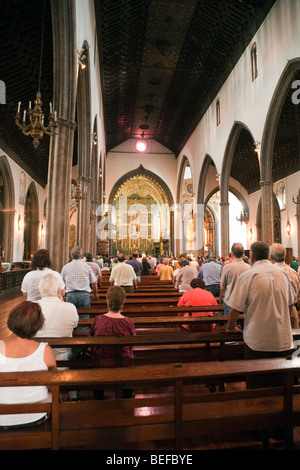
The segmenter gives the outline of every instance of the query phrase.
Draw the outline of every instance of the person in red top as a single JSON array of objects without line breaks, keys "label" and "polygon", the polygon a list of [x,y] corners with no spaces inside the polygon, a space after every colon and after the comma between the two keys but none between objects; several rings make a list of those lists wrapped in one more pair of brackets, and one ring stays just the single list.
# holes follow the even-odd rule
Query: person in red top
[{"label": "person in red top", "polygon": [[[89,332],[89,336],[127,336],[136,335],[135,325],[132,319],[127,317],[123,316],[121,312],[123,308],[126,298],[125,290],[119,286],[112,286],[107,291],[106,298],[108,310],[107,314],[101,314],[95,317]],[[115,358],[115,350],[113,346],[98,347],[92,348],[92,358],[101,359],[110,359]],[[132,346],[124,346],[121,350],[121,356],[125,358],[133,358]],[[104,399],[103,390],[94,390],[94,395],[96,399]],[[123,390],[124,397],[129,398],[133,397],[133,391],[130,389]]]},{"label": "person in red top", "polygon": [[[196,306],[213,305],[217,305],[216,299],[211,292],[205,290],[205,285],[203,279],[195,278],[190,283],[192,289],[185,292],[180,299],[177,306]],[[181,325],[190,331],[206,331],[209,329],[207,324],[192,325],[194,326],[186,325]],[[213,316],[215,312],[192,312],[192,316]],[[210,324],[210,329],[214,328],[216,324]],[[184,316],[189,316],[189,313],[185,313]]]}]

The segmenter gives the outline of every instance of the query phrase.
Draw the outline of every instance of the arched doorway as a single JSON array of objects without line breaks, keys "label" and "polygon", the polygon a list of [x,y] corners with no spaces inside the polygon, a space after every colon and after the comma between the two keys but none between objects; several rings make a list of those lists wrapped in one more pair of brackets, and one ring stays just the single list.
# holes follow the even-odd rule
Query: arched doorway
[{"label": "arched doorway", "polygon": [[206,155],[203,162],[200,175],[198,187],[196,223],[197,222],[196,232],[198,239],[198,254],[204,256],[209,251],[218,252],[218,245],[214,245],[219,236],[216,232],[216,216],[215,211],[211,211],[207,204],[208,199],[207,195],[210,195],[219,190],[219,176],[214,162],[210,155]]},{"label": "arched doorway", "polygon": [[[216,255],[220,255],[224,257],[229,256],[230,248],[225,255],[221,253],[221,239],[220,235],[221,231],[220,227],[221,221],[221,208],[220,204],[221,196],[220,191],[218,188],[209,194],[205,202],[204,238],[204,254],[208,255],[212,252]],[[249,213],[248,205],[242,195],[233,187],[229,187],[228,199],[229,205],[229,211],[228,215],[229,219],[229,247],[236,242],[242,243],[245,249],[247,248],[247,223],[240,220],[241,213]]]},{"label": "arched doorway", "polygon": [[2,155],[0,158],[0,254],[2,261],[13,263],[14,226],[15,212],[15,202],[13,180],[11,171],[6,156]]},{"label": "arched doorway", "polygon": [[31,260],[34,253],[38,248],[38,238],[39,216],[38,198],[36,188],[34,182],[32,182],[29,187],[27,191],[25,202],[24,215],[24,236],[23,241],[24,245],[23,254],[23,260]]},{"label": "arched doorway", "polygon": [[98,238],[107,236],[110,246],[109,253],[114,254],[121,253],[130,254],[134,251],[143,252],[156,256],[168,254],[173,250],[173,214],[172,210],[173,200],[169,188],[158,176],[140,166],[137,170],[127,173],[117,182],[111,191],[105,213],[107,217],[98,224]]},{"label": "arched doorway", "polygon": [[178,209],[177,213],[179,218],[178,231],[178,237],[180,240],[180,246],[177,247],[177,252],[194,253],[196,249],[195,213],[193,182],[189,159],[184,155],[180,166],[178,183],[177,188],[177,197]]},{"label": "arched doorway", "polygon": [[[260,172],[260,164],[258,155],[256,151],[255,141],[249,129],[242,122],[235,122],[231,131],[226,147],[222,166],[222,170],[220,184],[221,226],[221,239],[222,243],[221,252],[222,256],[227,256],[230,250],[230,224],[229,213],[230,209],[229,194],[229,185],[234,188],[242,195],[245,201],[247,196],[259,190],[261,181]],[[251,214],[243,208],[242,209],[242,218],[249,218]]]}]

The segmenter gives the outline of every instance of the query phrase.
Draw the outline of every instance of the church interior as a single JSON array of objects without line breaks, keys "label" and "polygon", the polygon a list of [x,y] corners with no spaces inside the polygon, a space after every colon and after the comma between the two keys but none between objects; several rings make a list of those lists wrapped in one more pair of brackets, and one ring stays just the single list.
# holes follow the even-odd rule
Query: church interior
[{"label": "church interior", "polygon": [[[37,250],[49,250],[53,270],[60,272],[71,259],[71,249],[79,245],[84,253],[113,258],[122,253],[129,258],[134,251],[143,256],[178,259],[183,253],[192,259],[214,256],[226,260],[234,243],[242,243],[248,257],[252,242],[281,243],[286,249],[286,263],[297,262],[300,256],[300,32],[300,0],[3,0],[1,4],[0,31],[2,46],[0,53],[0,339],[7,337],[7,312],[22,301],[21,283]],[[163,427],[158,428],[155,409],[172,405],[163,392],[151,406],[140,406],[136,415],[157,427],[158,444],[142,448],[145,440],[156,441],[149,427],[137,444],[129,433],[139,433],[134,423],[127,432],[116,431],[117,444],[89,447],[99,449],[173,449]],[[208,415],[204,425],[208,429],[196,439],[197,431],[185,441],[185,426],[176,437],[182,448],[196,450],[233,449],[254,450],[265,448],[242,425],[240,434],[227,440],[214,437],[214,428]],[[288,426],[296,449],[300,444],[298,414]],[[238,363],[240,342],[227,341],[230,354]],[[189,356],[182,345],[180,354],[172,356],[176,365]],[[228,386],[232,393],[239,393],[240,385],[230,377]],[[4,432],[0,430],[0,449],[7,444]],[[157,368],[161,366],[158,356],[164,357],[164,348],[153,361]],[[231,416],[219,426],[235,426]],[[141,330],[141,336],[152,331],[148,323]],[[274,440],[272,448],[282,450],[283,444]],[[172,325],[178,334],[182,326]],[[206,384],[199,387],[208,395]],[[208,351],[208,342],[201,349]],[[143,308],[141,299],[137,309]]]}]

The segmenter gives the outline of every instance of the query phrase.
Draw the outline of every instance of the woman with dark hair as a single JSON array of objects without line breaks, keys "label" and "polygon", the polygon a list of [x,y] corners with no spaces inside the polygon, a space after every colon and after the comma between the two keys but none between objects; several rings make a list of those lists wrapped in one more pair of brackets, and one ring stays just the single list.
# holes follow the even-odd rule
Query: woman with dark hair
[{"label": "woman with dark hair", "polygon": [[[126,294],[124,288],[117,286],[112,286],[107,291],[106,298],[108,310],[107,314],[101,314],[95,317],[89,333],[92,336],[127,336],[136,335],[135,325],[132,319],[124,316],[121,314],[126,298]],[[100,346],[92,349],[92,357],[98,359],[110,359],[115,358],[115,350],[113,346]],[[133,358],[132,346],[124,346],[121,350],[121,356],[125,358]],[[103,390],[94,391],[95,398],[99,399],[103,399]],[[132,396],[132,389],[123,390],[124,397],[129,398]]]},{"label": "woman with dark hair", "polygon": [[45,249],[40,249],[35,252],[31,262],[31,266],[32,270],[25,275],[22,282],[21,289],[26,300],[32,301],[36,301],[41,299],[41,297],[38,286],[42,276],[46,274],[53,273],[58,279],[62,297],[65,293],[65,285],[59,272],[51,270],[51,261],[49,251]]},{"label": "woman with dark hair", "polygon": [[[26,300],[9,312],[7,324],[12,334],[4,340],[0,342],[0,372],[8,372],[35,371],[56,369],[56,363],[52,349],[47,343],[41,343],[32,339],[44,323],[44,319],[40,305]],[[45,402],[51,401],[51,395],[46,386],[28,386],[24,387],[0,387],[0,404],[23,404]],[[47,413],[43,412],[41,413],[36,413],[9,415],[0,415],[0,427],[25,426],[41,423],[47,419]]]},{"label": "woman with dark hair", "polygon": [[150,271],[151,267],[146,257],[143,257],[142,260],[142,267],[141,276],[144,275],[150,275]]}]

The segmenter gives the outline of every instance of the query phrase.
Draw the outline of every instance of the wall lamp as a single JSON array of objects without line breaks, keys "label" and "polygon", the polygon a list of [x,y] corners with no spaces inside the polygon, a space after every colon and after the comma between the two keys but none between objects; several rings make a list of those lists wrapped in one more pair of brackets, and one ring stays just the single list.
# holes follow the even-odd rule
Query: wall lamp
[{"label": "wall lamp", "polygon": [[289,219],[287,221],[286,227],[286,231],[289,236],[291,233],[291,225]]},{"label": "wall lamp", "polygon": [[22,220],[22,217],[23,216],[19,215],[18,220],[18,231],[20,231],[24,228],[24,224]]}]

